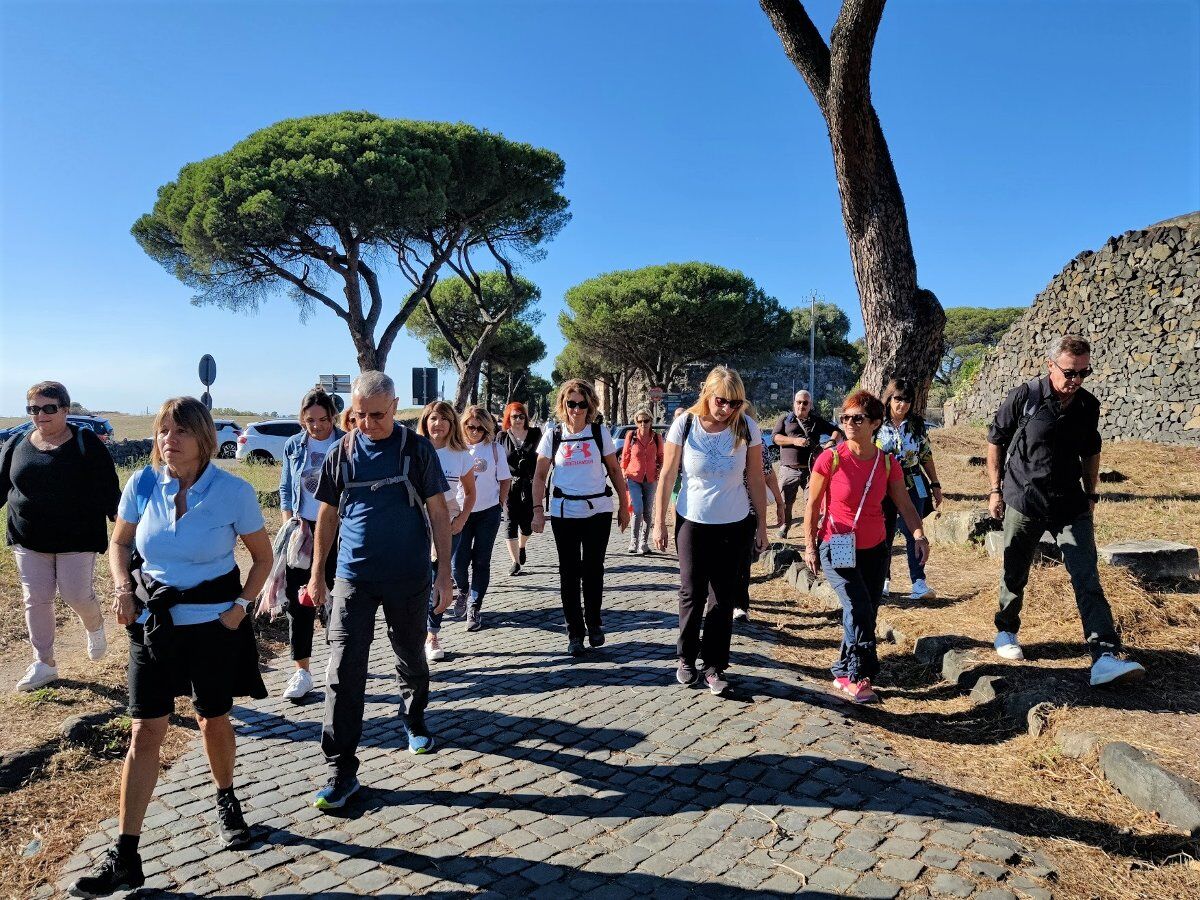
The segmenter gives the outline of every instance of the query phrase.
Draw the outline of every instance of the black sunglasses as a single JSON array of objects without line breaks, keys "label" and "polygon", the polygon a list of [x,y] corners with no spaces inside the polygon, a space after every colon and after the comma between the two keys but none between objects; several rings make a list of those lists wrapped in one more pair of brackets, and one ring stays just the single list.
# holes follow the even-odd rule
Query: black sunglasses
[{"label": "black sunglasses", "polygon": [[53,415],[59,412],[64,407],[60,404],[56,403],[51,403],[40,406],[32,405],[26,407],[28,415],[33,416],[42,413],[49,415]]},{"label": "black sunglasses", "polygon": [[861,425],[867,418],[867,416],[863,414],[848,415],[844,414],[839,417],[839,422],[842,424],[847,424],[852,423],[855,425]]},{"label": "black sunglasses", "polygon": [[636,420],[636,424],[650,424],[650,420],[646,419],[639,419],[641,420]]},{"label": "black sunglasses", "polygon": [[481,432],[486,430],[483,426],[479,425],[466,425],[465,430],[474,432],[475,431],[481,431]]},{"label": "black sunglasses", "polygon": [[892,400],[896,402],[903,403],[912,403],[912,398],[908,396],[902,395],[893,395]]},{"label": "black sunglasses", "polygon": [[1076,379],[1083,380],[1093,374],[1094,370],[1090,367],[1085,368],[1081,370],[1064,369],[1056,362],[1052,361],[1052,364],[1058,368],[1065,379],[1071,380]]},{"label": "black sunglasses", "polygon": [[566,400],[564,405],[568,408],[573,410],[580,409],[585,409],[589,407],[587,401],[582,401]]},{"label": "black sunglasses", "polygon": [[743,400],[731,400],[718,396],[714,396],[713,398],[716,404],[721,407],[729,407],[735,410],[740,408],[744,402]]},{"label": "black sunglasses", "polygon": [[513,419],[526,419],[525,415],[521,413],[513,413],[510,418]]}]

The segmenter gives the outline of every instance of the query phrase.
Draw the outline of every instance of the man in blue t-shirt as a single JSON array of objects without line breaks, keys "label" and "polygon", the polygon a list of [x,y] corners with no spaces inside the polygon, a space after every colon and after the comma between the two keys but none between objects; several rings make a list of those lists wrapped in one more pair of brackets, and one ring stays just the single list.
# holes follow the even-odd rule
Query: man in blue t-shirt
[{"label": "man in blue t-shirt", "polygon": [[[319,809],[340,808],[358,788],[356,750],[361,737],[368,658],[378,609],[382,605],[395,658],[409,751],[424,754],[433,744],[423,719],[429,693],[429,670],[424,650],[431,567],[431,540],[438,559],[450,559],[450,524],[444,494],[449,488],[431,442],[394,421],[397,403],[393,381],[384,373],[368,371],[356,378],[350,400],[357,427],[327,455],[314,497],[320,501],[308,593],[317,607],[330,602],[328,637],[330,646],[322,740],[330,776],[312,804]],[[443,611],[453,599],[449,566],[442,565],[434,584],[437,611]],[[335,580],[331,595],[326,592],[324,565],[341,527]]]}]

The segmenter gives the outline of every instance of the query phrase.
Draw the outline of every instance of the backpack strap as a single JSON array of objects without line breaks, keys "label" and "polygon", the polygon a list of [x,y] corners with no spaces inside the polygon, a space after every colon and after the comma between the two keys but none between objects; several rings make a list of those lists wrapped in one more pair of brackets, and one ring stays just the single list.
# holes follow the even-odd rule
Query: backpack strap
[{"label": "backpack strap", "polygon": [[1008,446],[1004,467],[1006,472],[1014,452],[1020,452],[1018,448],[1018,439],[1024,436],[1027,426],[1043,405],[1044,397],[1042,389],[1041,378],[1037,377],[1026,382],[1024,386],[1026,392],[1022,407],[1022,412]]}]

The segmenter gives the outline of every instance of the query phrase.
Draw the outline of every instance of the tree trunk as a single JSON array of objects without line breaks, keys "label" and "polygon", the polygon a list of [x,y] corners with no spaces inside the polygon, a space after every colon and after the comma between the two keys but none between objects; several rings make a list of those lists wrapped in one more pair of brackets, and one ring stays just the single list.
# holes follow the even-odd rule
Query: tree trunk
[{"label": "tree trunk", "polygon": [[355,347],[360,371],[384,371],[387,354],[376,347],[373,337],[366,322],[361,320],[349,322],[350,333]]},{"label": "tree trunk", "polygon": [[945,315],[934,293],[919,287],[903,196],[882,129],[870,98],[870,68],[872,51],[885,0],[845,0],[827,46],[799,0],[760,0],[761,5],[782,41],[786,54],[806,81],[826,121],[865,331],[868,357],[860,384],[879,394],[889,378],[909,378],[917,388],[913,406],[920,412],[925,409],[929,386],[941,358]]}]

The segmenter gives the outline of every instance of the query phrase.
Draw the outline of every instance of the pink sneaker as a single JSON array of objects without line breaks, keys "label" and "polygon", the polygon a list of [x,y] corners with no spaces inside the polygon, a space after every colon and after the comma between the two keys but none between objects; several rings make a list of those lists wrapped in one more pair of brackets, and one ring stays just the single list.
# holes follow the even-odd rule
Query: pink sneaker
[{"label": "pink sneaker", "polygon": [[833,679],[833,683],[835,687],[841,691],[849,693],[851,690],[851,685],[853,684],[848,677],[840,676]]},{"label": "pink sneaker", "polygon": [[857,703],[874,703],[879,701],[879,697],[872,688],[869,679],[863,679],[856,683],[851,682],[847,692],[853,701]]}]

